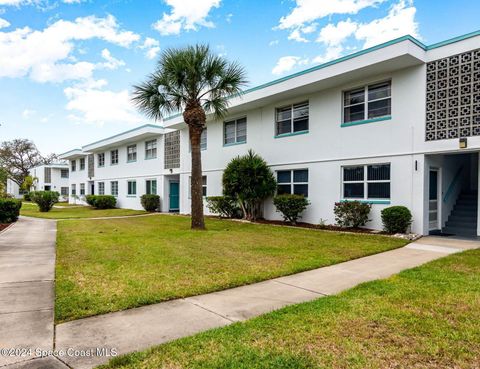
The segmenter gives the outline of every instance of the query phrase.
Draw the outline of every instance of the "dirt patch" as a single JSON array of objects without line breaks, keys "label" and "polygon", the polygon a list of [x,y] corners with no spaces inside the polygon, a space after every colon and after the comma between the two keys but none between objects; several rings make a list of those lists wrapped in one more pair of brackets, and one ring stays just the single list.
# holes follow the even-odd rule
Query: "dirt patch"
[{"label": "dirt patch", "polygon": [[364,228],[342,227],[337,226],[333,225],[322,225],[300,222],[299,222],[294,225],[292,225],[289,223],[281,221],[260,219],[255,221],[256,223],[277,225],[282,226],[286,226],[304,228],[309,228],[314,229],[335,231],[342,232],[364,233],[371,234],[379,234],[390,235],[385,232],[380,232],[372,229]]},{"label": "dirt patch", "polygon": [[0,223],[0,232],[5,229],[12,224],[10,223]]}]

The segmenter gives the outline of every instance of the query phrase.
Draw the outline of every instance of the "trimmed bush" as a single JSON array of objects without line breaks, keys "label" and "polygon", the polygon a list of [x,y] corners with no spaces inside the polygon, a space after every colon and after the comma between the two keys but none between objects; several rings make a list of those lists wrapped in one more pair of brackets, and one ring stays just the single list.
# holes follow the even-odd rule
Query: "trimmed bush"
[{"label": "trimmed bush", "polygon": [[92,195],[94,196],[93,203],[95,205],[91,205],[97,209],[112,209],[116,207],[116,199],[114,196],[110,195]]},{"label": "trimmed bush", "polygon": [[297,220],[301,217],[301,213],[305,210],[310,203],[303,195],[287,194],[283,194],[274,197],[273,202],[276,208],[277,212],[282,213],[284,220],[289,222],[294,225],[296,224]]},{"label": "trimmed bush", "polygon": [[371,204],[363,203],[359,201],[347,201],[335,203],[334,211],[336,223],[342,227],[349,227],[358,228],[364,226],[368,222],[368,218],[371,208]]},{"label": "trimmed bush", "polygon": [[26,192],[28,193],[23,194],[23,200],[28,202],[32,201],[31,198],[30,192]]},{"label": "trimmed bush", "polygon": [[407,207],[401,206],[392,206],[382,210],[381,213],[382,222],[384,227],[384,230],[389,233],[406,233],[408,229],[412,222],[412,215],[410,211]]},{"label": "trimmed bush", "polygon": [[214,196],[206,198],[207,203],[207,207],[211,213],[219,215],[221,217],[232,218],[236,217],[241,216],[241,210],[234,198],[227,196]]},{"label": "trimmed bush", "polygon": [[20,200],[16,199],[4,198],[0,198],[0,223],[9,223],[13,222],[17,220],[19,216],[22,203]]},{"label": "trimmed bush", "polygon": [[141,196],[141,203],[144,209],[149,212],[153,212],[160,208],[160,196],[155,194],[145,194]]},{"label": "trimmed bush", "polygon": [[97,197],[97,195],[86,195],[85,199],[88,205],[89,205],[93,207],[95,207],[95,201]]},{"label": "trimmed bush", "polygon": [[54,204],[58,202],[59,197],[59,193],[55,191],[32,191],[34,192],[30,192],[30,194],[31,200],[37,204],[40,212],[46,212],[50,211]]}]

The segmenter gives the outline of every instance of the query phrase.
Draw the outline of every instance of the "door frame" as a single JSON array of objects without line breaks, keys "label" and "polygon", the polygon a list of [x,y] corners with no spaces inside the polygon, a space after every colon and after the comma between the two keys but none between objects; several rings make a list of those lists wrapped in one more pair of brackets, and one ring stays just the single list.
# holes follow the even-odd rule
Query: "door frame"
[{"label": "door frame", "polygon": [[[168,195],[169,202],[168,211],[171,212],[179,212],[180,204],[180,182],[181,181],[172,179],[173,180],[169,180],[169,197]],[[171,188],[172,184],[177,184],[178,188],[178,207],[176,208],[172,208],[171,203]]]},{"label": "door frame", "polygon": [[[441,168],[437,167],[429,167],[428,176],[428,184],[429,188],[428,193],[428,205],[427,209],[428,231],[437,231],[442,229],[442,197],[442,172]],[[430,202],[433,200],[430,200],[430,174],[432,171],[437,173],[437,205],[436,213],[437,213],[437,223],[435,227],[432,226],[430,219],[430,213],[436,210],[430,210]]]}]

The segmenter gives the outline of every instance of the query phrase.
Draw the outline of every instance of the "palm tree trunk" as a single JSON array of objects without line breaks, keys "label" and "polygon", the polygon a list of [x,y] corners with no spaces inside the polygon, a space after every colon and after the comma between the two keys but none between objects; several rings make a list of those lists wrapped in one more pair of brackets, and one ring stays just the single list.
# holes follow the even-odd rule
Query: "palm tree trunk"
[{"label": "palm tree trunk", "polygon": [[200,127],[194,126],[189,126],[189,134],[191,146],[191,229],[205,229],[203,209],[202,178],[201,151],[200,143],[202,130]]}]

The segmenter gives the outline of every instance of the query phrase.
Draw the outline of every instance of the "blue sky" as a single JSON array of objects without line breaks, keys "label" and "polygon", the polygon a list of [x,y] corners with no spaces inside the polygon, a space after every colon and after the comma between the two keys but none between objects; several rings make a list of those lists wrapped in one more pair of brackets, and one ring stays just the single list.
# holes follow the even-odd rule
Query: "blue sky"
[{"label": "blue sky", "polygon": [[215,52],[245,65],[251,87],[400,36],[411,34],[426,44],[430,44],[480,29],[478,18],[480,1],[452,0],[273,0],[251,1],[243,0],[0,0],[0,141],[21,137],[32,139],[43,153],[55,152],[60,153],[147,122],[130,104],[131,85],[143,80],[155,67],[155,61],[165,48],[201,42],[210,44]]}]

